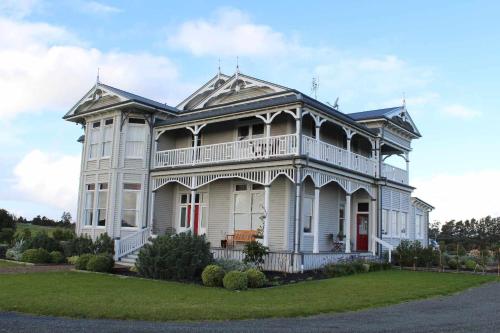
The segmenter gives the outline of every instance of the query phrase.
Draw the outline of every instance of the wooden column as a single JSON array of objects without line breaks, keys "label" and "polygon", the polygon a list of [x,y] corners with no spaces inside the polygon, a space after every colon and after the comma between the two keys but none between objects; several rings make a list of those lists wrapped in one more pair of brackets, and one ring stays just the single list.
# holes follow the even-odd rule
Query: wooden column
[{"label": "wooden column", "polygon": [[345,253],[350,253],[351,251],[351,244],[350,246],[351,238],[351,196],[350,194],[346,194],[345,210],[344,215],[345,213],[345,227],[344,225],[345,231],[345,242],[346,240],[345,249]]},{"label": "wooden column", "polygon": [[313,217],[313,237],[314,235],[313,244],[313,253],[319,253],[319,204],[320,188],[316,187],[314,192],[314,196]]},{"label": "wooden column", "polygon": [[302,232],[301,227],[301,215],[302,211],[301,206],[302,201],[301,198],[301,169],[299,166],[296,173],[295,190],[295,231],[294,248],[294,252],[297,253],[300,251],[300,241]]},{"label": "wooden column", "polygon": [[196,190],[192,189],[194,190],[191,190],[190,201],[190,220],[189,218],[190,224],[189,229],[194,235],[194,230],[195,206]]}]

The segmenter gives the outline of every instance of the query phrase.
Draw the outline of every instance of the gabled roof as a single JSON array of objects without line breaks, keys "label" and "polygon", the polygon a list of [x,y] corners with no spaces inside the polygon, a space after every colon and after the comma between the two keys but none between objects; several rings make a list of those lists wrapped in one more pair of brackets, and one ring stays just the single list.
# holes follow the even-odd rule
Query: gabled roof
[{"label": "gabled roof", "polygon": [[421,135],[412,119],[407,110],[405,105],[394,107],[381,109],[371,110],[353,113],[350,113],[347,115],[356,121],[363,122],[368,120],[383,119],[387,120],[419,137],[422,136]]},{"label": "gabled roof", "polygon": [[291,90],[289,88],[253,77],[237,72],[234,75],[226,79],[224,83],[218,86],[212,91],[196,101],[196,103],[190,103],[189,109],[185,105],[183,109],[186,111],[205,108],[211,106],[250,97],[263,96],[269,94]]},{"label": "gabled roof", "polygon": [[195,105],[202,99],[203,99],[214,91],[230,78],[229,76],[222,73],[219,73],[216,75],[207,82],[193,93],[177,105],[176,108],[180,110],[189,110]]},{"label": "gabled roof", "polygon": [[114,106],[132,102],[172,114],[177,114],[179,110],[166,104],[158,102],[148,98],[120,89],[98,82],[63,116],[63,119],[67,119],[86,114],[100,109],[105,107],[108,108]]},{"label": "gabled roof", "polygon": [[411,197],[412,202],[413,204],[417,204],[425,208],[429,211],[430,211],[436,208],[426,202],[417,197]]}]

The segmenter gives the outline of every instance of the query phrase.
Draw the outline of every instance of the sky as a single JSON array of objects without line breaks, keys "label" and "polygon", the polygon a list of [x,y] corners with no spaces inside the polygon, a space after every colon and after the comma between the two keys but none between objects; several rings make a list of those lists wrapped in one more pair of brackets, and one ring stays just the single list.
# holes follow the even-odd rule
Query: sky
[{"label": "sky", "polygon": [[0,206],[18,215],[32,217],[39,214],[58,219],[66,209],[74,214],[76,207],[81,146],[76,140],[82,133],[81,127],[60,119],[95,83],[98,68],[103,82],[174,106],[215,74],[220,60],[222,71],[230,75],[234,73],[237,57],[241,72],[311,94],[312,77],[320,78],[317,97],[320,101],[333,103],[338,96],[340,109],[344,113],[401,105],[404,95],[408,110],[423,136],[413,142],[410,166],[411,184],[417,188],[413,194],[436,207],[430,220],[442,221],[500,215],[500,85],[499,1],[421,1],[410,3],[398,1],[312,1],[306,2],[264,1],[186,1],[173,3],[162,1],[86,1],[0,0]]}]

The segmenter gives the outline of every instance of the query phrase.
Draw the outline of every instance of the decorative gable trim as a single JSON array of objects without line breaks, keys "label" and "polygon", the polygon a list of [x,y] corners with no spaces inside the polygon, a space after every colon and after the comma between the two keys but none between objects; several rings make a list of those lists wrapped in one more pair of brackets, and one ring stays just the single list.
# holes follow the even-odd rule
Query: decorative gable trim
[{"label": "decorative gable trim", "polygon": [[69,111],[63,118],[67,118],[78,114],[80,112],[77,112],[80,107],[85,106],[86,110],[90,110],[101,101],[106,98],[114,97],[118,99],[115,103],[119,103],[124,102],[129,99],[125,97],[104,87],[99,83],[98,83],[86,93]]},{"label": "decorative gable trim", "polygon": [[227,81],[230,77],[227,75],[221,73],[215,76],[189,96],[181,102],[175,107],[182,111],[186,106],[198,96],[208,91],[215,90],[220,86],[220,82],[222,84]]}]

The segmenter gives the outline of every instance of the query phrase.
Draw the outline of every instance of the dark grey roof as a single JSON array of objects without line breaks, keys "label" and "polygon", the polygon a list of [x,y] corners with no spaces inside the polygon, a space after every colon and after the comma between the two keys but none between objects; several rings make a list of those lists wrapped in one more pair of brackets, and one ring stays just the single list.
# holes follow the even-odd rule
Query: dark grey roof
[{"label": "dark grey roof", "polygon": [[381,118],[385,118],[389,119],[386,115],[399,110],[403,110],[403,106],[399,106],[397,107],[388,108],[357,112],[353,113],[349,113],[348,116],[355,120],[363,120]]},{"label": "dark grey roof", "polygon": [[124,97],[133,101],[164,110],[170,112],[177,113],[180,111],[176,108],[170,106],[165,103],[158,102],[148,98],[140,96],[136,94],[119,89],[105,84],[99,83],[99,85]]}]

